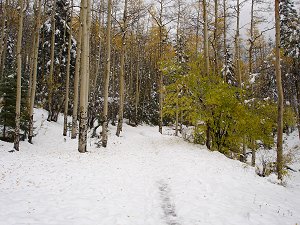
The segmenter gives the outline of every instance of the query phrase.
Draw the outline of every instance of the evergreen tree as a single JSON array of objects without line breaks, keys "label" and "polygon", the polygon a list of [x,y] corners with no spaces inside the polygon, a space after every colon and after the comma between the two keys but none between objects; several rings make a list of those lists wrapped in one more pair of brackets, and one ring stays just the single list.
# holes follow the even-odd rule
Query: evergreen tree
[{"label": "evergreen tree", "polygon": [[281,0],[280,5],[280,37],[281,45],[284,51],[285,55],[287,55],[294,58],[299,58],[300,54],[300,19],[296,9],[292,0]]},{"label": "evergreen tree", "polygon": [[298,121],[299,139],[300,137],[300,79],[299,75],[300,63],[300,18],[292,0],[281,0],[279,7],[280,19],[280,43],[282,47],[284,55],[282,62],[282,70],[283,76],[282,76],[284,91],[285,99],[292,103],[297,113]]},{"label": "evergreen tree", "polygon": [[[55,16],[55,33],[54,64],[54,74],[52,86],[53,92],[53,110],[54,120],[56,120],[58,114],[61,110],[63,106],[63,98],[65,91],[67,57],[68,53],[68,41],[70,33],[70,28],[68,24],[71,20],[70,13],[71,13],[68,0],[57,0],[55,8],[56,13]],[[41,35],[39,48],[38,67],[38,75],[37,98],[37,102],[42,105],[47,105],[45,100],[48,95],[49,91],[47,85],[47,80],[49,76],[51,60],[50,56],[51,54],[51,36],[52,32],[51,15],[52,5],[49,6],[48,18],[42,26],[41,29]],[[76,55],[76,41],[72,36],[71,43],[70,81],[72,81],[74,76],[74,72]],[[71,88],[74,85],[70,84]]]},{"label": "evergreen tree", "polygon": [[229,51],[227,47],[226,50],[225,54],[226,54],[224,58],[226,59],[225,65],[223,66],[222,73],[224,80],[230,85],[232,85],[236,87],[238,86],[238,83],[235,77],[234,70],[235,72],[234,67],[232,59],[232,55]]},{"label": "evergreen tree", "polygon": [[[15,71],[16,67],[15,60],[16,59],[14,50],[15,44],[10,36],[7,41],[7,46],[6,57],[3,78],[0,84],[0,126],[2,131],[0,135],[1,139],[7,141],[13,141],[13,135],[15,126],[16,92],[16,75]],[[27,131],[28,115],[26,108],[27,107],[26,103],[27,85],[26,80],[22,79],[22,90],[21,113],[20,125],[21,135],[23,140],[26,136]]]}]

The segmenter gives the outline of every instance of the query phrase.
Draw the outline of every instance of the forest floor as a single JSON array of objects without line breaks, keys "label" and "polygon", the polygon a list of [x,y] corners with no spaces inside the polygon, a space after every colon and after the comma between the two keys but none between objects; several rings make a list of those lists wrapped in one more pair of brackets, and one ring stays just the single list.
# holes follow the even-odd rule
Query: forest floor
[{"label": "forest floor", "polygon": [[[300,224],[300,172],[291,172],[285,179],[285,186],[277,184],[273,176],[265,178],[256,175],[254,168],[238,161],[229,159],[217,152],[210,152],[205,147],[188,143],[179,138],[167,134],[161,135],[156,127],[145,126],[133,127],[125,125],[121,137],[115,137],[115,127],[110,127],[108,148],[99,148],[95,146],[96,139],[88,139],[88,153],[80,154],[77,150],[77,140],[62,136],[62,118],[56,123],[46,121],[47,111],[36,110],[36,135],[33,145],[22,141],[19,152],[11,152],[13,144],[0,142],[0,225],[20,224],[91,225],[208,225],[255,225],[291,225]],[[295,150],[300,143],[295,135],[287,140]],[[300,171],[300,162],[293,164],[293,169]]]}]

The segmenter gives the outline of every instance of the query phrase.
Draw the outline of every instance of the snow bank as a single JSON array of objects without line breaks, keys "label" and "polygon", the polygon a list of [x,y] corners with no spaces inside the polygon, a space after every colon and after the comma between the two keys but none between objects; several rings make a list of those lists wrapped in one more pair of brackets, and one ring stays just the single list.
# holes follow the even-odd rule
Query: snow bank
[{"label": "snow bank", "polygon": [[110,127],[111,131],[108,148],[95,148],[96,139],[88,139],[88,153],[84,154],[77,153],[77,141],[62,136],[62,118],[56,123],[50,123],[46,121],[46,112],[38,109],[35,116],[38,135],[34,138],[34,146],[22,141],[20,152],[8,153],[12,148],[12,144],[0,142],[0,224],[6,225],[15,224],[51,224],[144,225],[161,225],[165,224],[182,225],[207,225],[214,224],[247,225],[262,224],[279,225],[300,223],[300,185],[299,173],[294,174],[295,178],[285,187],[269,182],[267,178],[262,178],[255,175],[254,169],[237,161],[228,159],[220,153],[208,151],[203,147],[185,142],[181,139],[173,136],[159,134],[157,127],[142,126],[134,128],[124,124],[123,134],[119,139],[114,135],[115,129]]}]

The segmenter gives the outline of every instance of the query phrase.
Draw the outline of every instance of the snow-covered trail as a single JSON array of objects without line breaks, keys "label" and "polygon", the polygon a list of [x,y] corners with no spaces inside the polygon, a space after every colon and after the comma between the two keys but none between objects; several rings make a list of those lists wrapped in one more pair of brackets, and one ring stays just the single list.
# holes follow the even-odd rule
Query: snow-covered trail
[{"label": "snow-covered trail", "polygon": [[[38,111],[38,118],[37,124],[38,135],[34,140],[34,146],[22,141],[20,152],[8,153],[12,149],[12,145],[0,141],[0,224],[6,225],[13,224],[62,224],[133,225],[199,225],[220,224],[241,225],[254,224],[291,225],[300,224],[300,183],[292,182],[286,187],[279,186],[255,175],[254,169],[237,161],[231,160],[216,152],[209,152],[203,147],[187,143],[178,138],[166,135],[161,135],[157,132],[157,128],[145,126],[134,128],[124,125],[124,130],[120,139],[114,135],[115,131],[112,127],[108,148],[96,148],[94,144],[96,139],[89,140],[88,153],[84,154],[77,153],[77,140],[62,137],[62,123],[49,123],[42,118],[43,111]],[[299,173],[296,173],[295,181],[299,181]]]}]

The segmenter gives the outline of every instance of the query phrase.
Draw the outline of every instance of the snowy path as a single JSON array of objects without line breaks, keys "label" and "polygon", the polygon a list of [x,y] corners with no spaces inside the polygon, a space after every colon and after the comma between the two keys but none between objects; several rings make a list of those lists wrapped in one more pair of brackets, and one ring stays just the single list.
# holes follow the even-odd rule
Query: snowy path
[{"label": "snowy path", "polygon": [[[8,153],[12,145],[0,141],[0,224],[6,225],[15,224],[69,224],[88,225],[92,224],[103,225],[201,225],[217,224],[236,225],[260,224],[281,225],[291,225],[300,224],[300,173],[295,173],[295,179],[286,187],[273,184],[265,178],[257,177],[253,169],[237,161],[231,160],[216,152],[209,152],[200,146],[189,144],[178,138],[159,134],[155,128],[145,126],[134,128],[125,125],[121,138],[116,138],[112,129],[108,149],[94,147],[95,140],[89,140],[89,152],[85,154],[78,154],[77,149],[77,141],[61,136],[62,128],[60,123],[49,123],[45,120],[39,130],[39,134],[34,140],[34,146],[22,141],[20,152]],[[41,125],[41,111],[39,111],[37,126]]]}]

